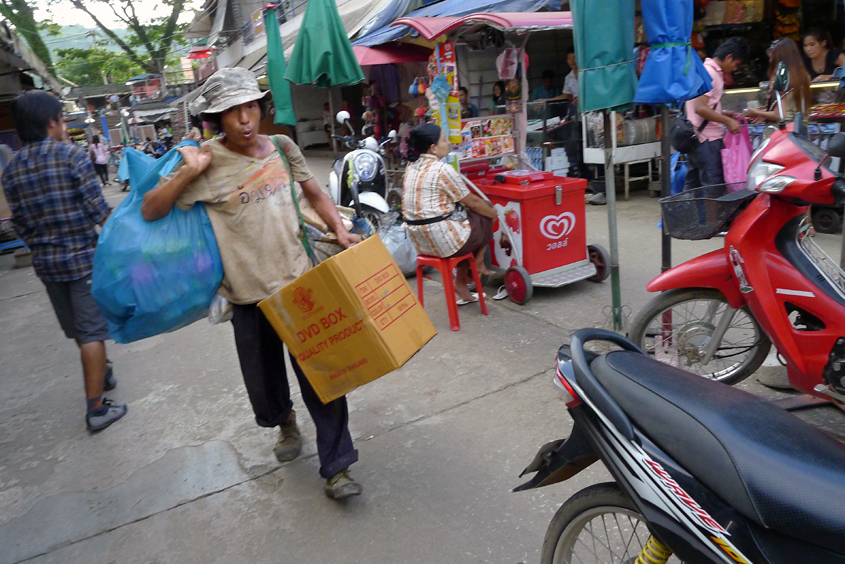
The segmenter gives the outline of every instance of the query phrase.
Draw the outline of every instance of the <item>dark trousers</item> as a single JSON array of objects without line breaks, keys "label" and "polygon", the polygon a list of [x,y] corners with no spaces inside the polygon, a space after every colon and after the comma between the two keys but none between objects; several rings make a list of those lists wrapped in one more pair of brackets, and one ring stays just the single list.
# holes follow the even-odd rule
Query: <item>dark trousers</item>
[{"label": "dark trousers", "polygon": [[[258,424],[263,427],[275,427],[285,422],[293,406],[286,372],[284,345],[257,305],[233,305],[233,323],[236,345],[244,381]],[[342,397],[324,405],[305,376],[294,357],[289,356],[300,386],[303,400],[315,424],[317,435],[317,448],[321,465],[320,474],[325,478],[330,478],[358,460],[358,454],[353,445],[348,427],[348,411],[346,398]]]},{"label": "dark trousers", "polygon": [[94,163],[95,171],[99,176],[103,184],[108,182],[108,164],[100,164]]},{"label": "dark trousers", "polygon": [[[706,186],[716,186],[724,184],[724,175],[722,165],[721,150],[725,147],[722,139],[702,142],[695,150],[687,155],[687,174],[684,187],[684,191]],[[713,190],[712,196],[716,197],[724,194],[724,188],[720,186]]]}]

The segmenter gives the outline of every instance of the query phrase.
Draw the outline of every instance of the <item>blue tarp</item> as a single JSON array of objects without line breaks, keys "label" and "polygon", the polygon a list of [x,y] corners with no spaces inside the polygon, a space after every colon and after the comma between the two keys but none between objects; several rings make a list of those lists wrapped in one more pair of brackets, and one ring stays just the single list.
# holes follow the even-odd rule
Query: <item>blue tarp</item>
[{"label": "blue tarp", "polygon": [[108,143],[110,144],[111,143],[110,134],[107,124],[105,116],[101,116],[101,121],[103,133],[103,135]]},{"label": "blue tarp", "polygon": [[[561,0],[444,0],[444,1],[421,8],[407,15],[407,17],[460,17],[476,13],[487,13],[500,12],[504,13],[517,12],[537,12],[543,10],[556,11],[561,9]],[[400,39],[412,32],[411,28],[404,26],[392,27],[388,24],[365,36],[359,37],[352,45],[371,47]]]},{"label": "blue tarp", "polygon": [[427,3],[422,0],[392,0],[389,4],[385,6],[383,10],[364,24],[358,33],[358,38],[363,38],[375,31],[388,25],[397,19],[406,15],[420,8]]},{"label": "blue tarp", "polygon": [[641,4],[644,24],[651,49],[647,58],[634,99],[636,103],[669,104],[694,98],[708,92],[712,87],[710,78],[699,57],[690,44],[693,21],[693,0],[642,0]]}]

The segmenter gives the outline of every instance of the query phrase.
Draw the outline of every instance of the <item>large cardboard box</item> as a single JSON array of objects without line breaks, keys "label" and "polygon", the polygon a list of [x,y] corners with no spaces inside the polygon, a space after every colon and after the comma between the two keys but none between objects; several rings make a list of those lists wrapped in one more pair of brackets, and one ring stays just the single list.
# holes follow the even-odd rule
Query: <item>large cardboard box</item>
[{"label": "large cardboard box", "polygon": [[379,237],[371,237],[322,263],[258,305],[297,360],[322,401],[327,403],[400,367],[436,335],[436,330],[394,261]]}]

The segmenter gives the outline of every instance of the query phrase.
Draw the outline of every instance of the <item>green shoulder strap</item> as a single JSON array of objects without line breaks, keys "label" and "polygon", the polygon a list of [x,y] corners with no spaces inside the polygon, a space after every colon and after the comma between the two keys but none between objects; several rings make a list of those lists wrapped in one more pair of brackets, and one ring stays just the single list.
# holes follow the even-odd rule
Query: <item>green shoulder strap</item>
[{"label": "green shoulder strap", "polygon": [[270,137],[277,149],[279,153],[289,178],[291,193],[296,209],[300,226],[300,239],[306,251],[306,253],[314,266],[317,264],[316,258],[312,249],[305,224],[302,216],[292,176],[287,159],[275,136],[271,135]]}]

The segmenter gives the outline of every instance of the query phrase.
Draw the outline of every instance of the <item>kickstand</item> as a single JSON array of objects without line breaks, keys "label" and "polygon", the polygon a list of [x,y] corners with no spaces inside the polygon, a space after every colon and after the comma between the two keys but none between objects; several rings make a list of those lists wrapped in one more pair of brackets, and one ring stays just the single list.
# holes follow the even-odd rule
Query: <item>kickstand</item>
[{"label": "kickstand", "polygon": [[793,411],[808,408],[830,405],[839,409],[845,413],[845,405],[833,400],[820,398],[806,394],[802,394],[791,397],[772,401],[771,403],[787,411]]}]

